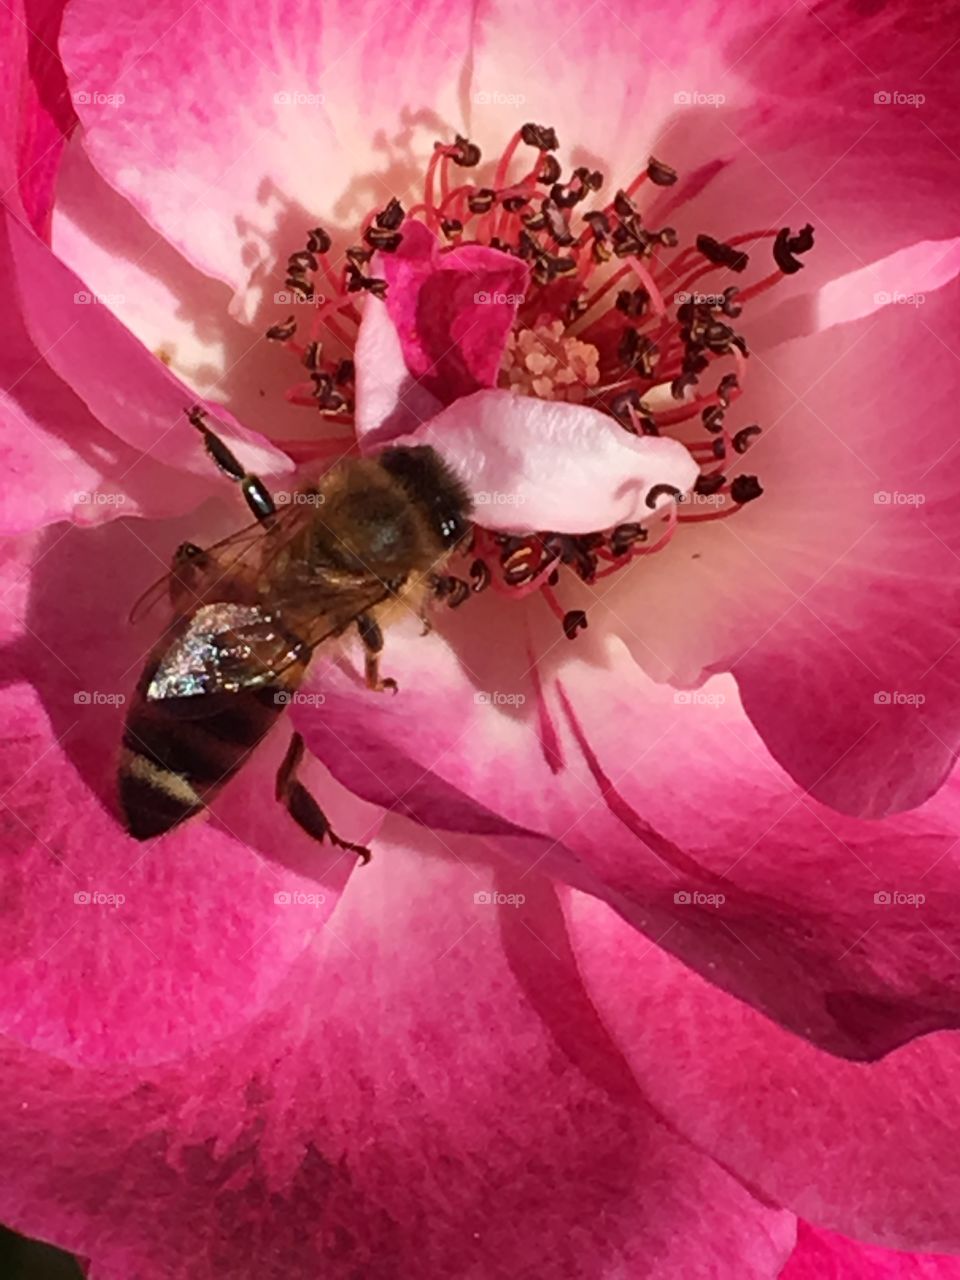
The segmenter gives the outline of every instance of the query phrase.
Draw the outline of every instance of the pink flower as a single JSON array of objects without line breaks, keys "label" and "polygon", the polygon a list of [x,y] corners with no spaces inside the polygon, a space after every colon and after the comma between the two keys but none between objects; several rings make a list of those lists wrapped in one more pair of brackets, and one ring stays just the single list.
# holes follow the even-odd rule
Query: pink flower
[{"label": "pink flower", "polygon": [[[956,493],[952,387],[958,312],[954,84],[960,39],[952,11],[795,7],[255,6],[73,1],[4,14],[3,212],[4,638],[1,1220],[91,1259],[91,1277],[483,1277],[953,1275],[959,1247],[956,1036],[960,1018],[958,882]],[[113,795],[123,712],[157,630],[126,615],[184,537],[208,543],[245,519],[182,412],[198,398],[215,410],[231,448],[277,492],[290,492],[293,469],[399,441],[434,444],[472,488],[477,525],[471,554],[456,563],[432,635],[404,623],[388,635],[383,668],[401,687],[395,699],[364,690],[352,647],[323,653],[290,716],[316,757],[303,775],[342,834],[374,845],[368,869],[304,836],[271,801],[283,738],[272,738],[202,820],[142,845],[121,831]]]}]

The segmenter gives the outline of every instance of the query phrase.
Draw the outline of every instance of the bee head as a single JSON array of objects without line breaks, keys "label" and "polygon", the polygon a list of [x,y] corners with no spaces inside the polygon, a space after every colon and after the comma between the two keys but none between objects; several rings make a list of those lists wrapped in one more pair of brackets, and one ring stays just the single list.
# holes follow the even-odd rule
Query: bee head
[{"label": "bee head", "polygon": [[465,487],[434,449],[429,446],[396,446],[385,449],[379,456],[379,464],[403,486],[411,500],[417,505],[441,540],[445,548],[452,549],[464,536],[468,529],[472,505]]}]

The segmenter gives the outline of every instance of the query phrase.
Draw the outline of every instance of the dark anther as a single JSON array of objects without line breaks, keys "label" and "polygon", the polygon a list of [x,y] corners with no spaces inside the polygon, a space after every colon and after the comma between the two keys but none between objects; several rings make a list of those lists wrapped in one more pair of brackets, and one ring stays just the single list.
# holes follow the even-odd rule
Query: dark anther
[{"label": "dark anther", "polygon": [[274,341],[284,342],[292,338],[296,331],[297,323],[292,315],[284,321],[270,327],[266,332],[267,339]]},{"label": "dark anther", "polygon": [[742,272],[750,262],[747,254],[725,243],[718,241],[710,236],[701,234],[696,237],[696,249],[712,263],[728,267],[731,271]]},{"label": "dark anther", "polygon": [[701,417],[704,427],[709,431],[713,433],[717,433],[721,431],[723,427],[724,415],[724,408],[719,405],[713,405],[703,410]]},{"label": "dark anther", "polygon": [[610,410],[614,417],[629,430],[634,430],[630,410],[633,410],[635,415],[639,416],[643,413],[640,393],[635,388],[617,394],[610,402]]},{"label": "dark anther", "polygon": [[346,248],[345,255],[349,262],[359,267],[369,262],[372,256],[372,249],[357,245]]},{"label": "dark anther", "polygon": [[315,372],[310,375],[313,386],[312,394],[321,412],[330,413],[337,413],[343,411],[347,406],[347,402],[340,392],[334,389],[333,380],[330,374],[325,372]]},{"label": "dark anther", "polygon": [[334,382],[338,385],[343,385],[352,383],[355,378],[355,366],[352,359],[345,358],[340,361],[334,373]]},{"label": "dark anther", "polygon": [[300,298],[305,300],[308,295],[309,289],[306,281],[289,276],[285,281],[285,288],[290,292],[295,294]]},{"label": "dark anther", "polygon": [[735,332],[730,326],[718,321],[713,321],[705,327],[701,342],[710,350],[716,354],[723,354],[729,351],[730,347],[736,336]]},{"label": "dark anther", "polygon": [[550,259],[553,271],[553,275],[560,278],[575,273],[578,267],[577,259],[559,256],[554,256]]},{"label": "dark anther", "polygon": [[700,473],[694,486],[694,493],[703,496],[710,496],[718,492],[726,482],[726,477],[721,473],[716,472],[712,473]]},{"label": "dark anther", "polygon": [[615,195],[613,204],[614,210],[619,217],[624,220],[632,219],[638,216],[638,211],[636,206],[627,194],[620,188]]},{"label": "dark anther", "polygon": [[764,492],[756,475],[740,475],[733,480],[730,491],[731,497],[734,502],[741,505],[756,499]]},{"label": "dark anther", "polygon": [[546,127],[531,123],[527,123],[521,127],[521,138],[524,143],[545,152],[555,151],[559,144],[554,128]]},{"label": "dark anther", "polygon": [[646,504],[648,508],[653,509],[657,507],[657,501],[661,496],[666,495],[678,501],[682,496],[681,491],[674,486],[667,484],[658,484],[651,487],[646,497]]},{"label": "dark anther", "polygon": [[778,233],[774,243],[773,254],[776,264],[784,274],[794,274],[805,265],[795,256],[809,251],[814,245],[814,230],[812,224],[806,224],[794,237],[788,227],[782,228]]},{"label": "dark anther", "polygon": [[574,239],[566,220],[560,210],[550,197],[543,201],[541,208],[549,234],[556,244],[563,246],[571,244]]},{"label": "dark anther", "polygon": [[597,192],[602,188],[604,177],[601,171],[597,170],[591,170],[585,166],[579,166],[574,171],[574,178],[588,191]]},{"label": "dark anther", "polygon": [[481,188],[474,192],[469,196],[467,201],[469,209],[474,213],[478,214],[482,214],[487,212],[491,209],[496,198],[496,193],[493,189],[487,188]]},{"label": "dark anther", "polygon": [[559,180],[562,170],[559,160],[555,156],[545,153],[542,158],[540,164],[541,171],[537,178],[538,182],[551,187]]},{"label": "dark anther", "polygon": [[309,370],[315,371],[319,368],[321,353],[321,344],[317,341],[312,341],[305,348],[302,358],[303,365]]},{"label": "dark anther", "polygon": [[450,156],[453,162],[460,167],[476,167],[481,161],[481,152],[479,147],[458,133],[455,137],[454,149]]},{"label": "dark anther", "polygon": [[572,184],[566,185],[555,183],[550,190],[550,198],[561,208],[572,208],[587,195],[586,191],[583,187]]},{"label": "dark anther", "polygon": [[375,217],[376,225],[381,228],[393,231],[398,229],[402,223],[405,215],[403,207],[398,199],[394,197],[388,203]]},{"label": "dark anther", "polygon": [[598,210],[583,213],[583,219],[589,227],[595,239],[605,239],[610,233],[610,223],[606,214],[602,211]]},{"label": "dark anther", "polygon": [[647,542],[648,532],[642,525],[634,523],[620,524],[614,528],[609,539],[609,550],[615,557],[625,556],[636,542]]},{"label": "dark anther", "polygon": [[346,286],[349,293],[364,291],[370,292],[374,297],[384,298],[387,290],[387,281],[380,278],[364,276],[354,264],[348,262]]},{"label": "dark anther", "polygon": [[670,227],[665,227],[653,234],[663,248],[673,248],[677,247],[679,240],[678,234],[674,228]]},{"label": "dark anther", "polygon": [[652,376],[660,357],[659,349],[653,341],[633,328],[625,327],[618,349],[618,357],[625,367],[638,369],[647,379]]},{"label": "dark anther", "polygon": [[568,303],[565,312],[565,317],[569,325],[586,313],[588,308],[588,304],[585,298],[575,298]]},{"label": "dark anther", "polygon": [[562,624],[564,633],[569,640],[573,640],[579,631],[587,627],[587,618],[584,610],[570,610],[564,616]]},{"label": "dark anther", "polygon": [[633,319],[639,319],[646,313],[650,300],[650,296],[645,288],[640,287],[634,290],[622,290],[618,292],[615,304],[618,310]]},{"label": "dark anther", "polygon": [[742,306],[734,300],[739,291],[736,286],[730,286],[724,290],[723,295],[724,300],[720,308],[724,314],[730,318],[737,318],[742,312]]},{"label": "dark anther", "polygon": [[482,592],[489,584],[491,580],[491,574],[489,568],[484,560],[476,558],[470,566],[471,588],[474,593]]},{"label": "dark anther", "polygon": [[515,213],[520,211],[525,205],[529,203],[529,197],[522,194],[512,194],[501,198],[501,203],[504,210],[510,213]]},{"label": "dark anther", "polygon": [[742,429],[735,434],[732,440],[732,444],[736,453],[741,454],[745,453],[750,446],[754,438],[761,434],[761,428],[757,425],[752,425]]},{"label": "dark anther", "polygon": [[388,253],[396,251],[403,239],[402,233],[371,225],[364,233],[364,239],[372,248]]},{"label": "dark anther", "polygon": [[722,377],[717,389],[717,393],[724,407],[728,407],[732,392],[739,389],[739,382],[736,374],[727,374]]},{"label": "dark anther", "polygon": [[675,379],[671,383],[671,397],[676,400],[684,400],[688,389],[694,387],[698,382],[697,374],[692,371],[687,371],[682,373],[680,377]]},{"label": "dark anther", "polygon": [[678,173],[671,167],[651,156],[648,163],[647,176],[657,186],[665,187],[673,185],[678,179]]},{"label": "dark anther", "polygon": [[716,439],[712,445],[712,452],[715,459],[723,461],[726,457],[726,447],[724,439]]},{"label": "dark anther", "polygon": [[538,231],[546,229],[546,218],[541,209],[536,211],[531,211],[523,215],[522,220],[526,228],[531,231]]},{"label": "dark anther", "polygon": [[296,253],[292,254],[288,260],[288,272],[291,274],[300,274],[307,268],[312,271],[316,271],[319,265],[316,256],[309,250],[303,250]]},{"label": "dark anther", "polygon": [[331,237],[325,229],[321,227],[317,227],[308,232],[307,246],[307,250],[314,254],[318,253],[322,255],[330,250],[332,243]]},{"label": "dark anther", "polygon": [[535,575],[539,567],[539,551],[534,541],[526,538],[511,537],[505,545],[500,557],[500,563],[503,570],[504,581],[511,586],[519,586],[531,580]]},{"label": "dark anther", "polygon": [[463,230],[463,224],[459,219],[453,218],[444,218],[441,222],[441,229],[443,233],[448,239],[452,239],[462,234]]}]

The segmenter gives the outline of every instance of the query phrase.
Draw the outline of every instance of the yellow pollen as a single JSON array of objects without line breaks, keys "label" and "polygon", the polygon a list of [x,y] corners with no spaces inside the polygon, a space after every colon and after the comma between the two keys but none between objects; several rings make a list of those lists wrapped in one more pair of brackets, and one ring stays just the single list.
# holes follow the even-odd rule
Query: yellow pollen
[{"label": "yellow pollen", "polygon": [[516,393],[546,399],[582,402],[588,389],[597,385],[600,377],[598,366],[599,352],[595,346],[565,334],[563,322],[557,319],[551,323],[523,329],[509,334],[500,369],[499,385]]}]

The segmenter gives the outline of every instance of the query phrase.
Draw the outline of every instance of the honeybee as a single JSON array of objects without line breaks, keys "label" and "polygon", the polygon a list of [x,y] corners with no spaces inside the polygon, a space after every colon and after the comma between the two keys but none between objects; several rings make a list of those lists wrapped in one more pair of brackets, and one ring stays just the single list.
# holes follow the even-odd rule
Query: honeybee
[{"label": "honeybee", "polygon": [[[157,837],[202,811],[265,737],[299,685],[318,646],[356,626],[364,649],[366,685],[373,691],[396,690],[396,682],[379,674],[384,624],[394,615],[412,609],[426,623],[430,599],[450,589],[441,568],[469,531],[470,503],[465,488],[431,447],[387,447],[375,458],[345,459],[279,509],[261,479],[248,473],[207,423],[205,412],[195,406],[187,416],[203,435],[208,453],[224,473],[239,483],[255,522],[207,549],[185,542],[174,554],[171,572],[134,605],[133,618],[161,595],[168,595],[173,616],[146,664],[126,717],[118,775],[119,801],[127,831],[139,840]],[[297,823],[311,835],[369,860],[369,849],[336,836],[316,800],[296,778],[305,743],[295,732],[276,778],[276,796]]]}]

